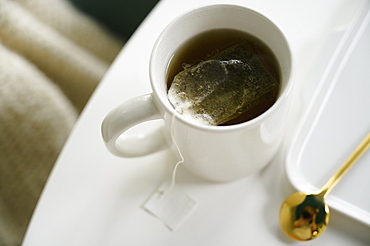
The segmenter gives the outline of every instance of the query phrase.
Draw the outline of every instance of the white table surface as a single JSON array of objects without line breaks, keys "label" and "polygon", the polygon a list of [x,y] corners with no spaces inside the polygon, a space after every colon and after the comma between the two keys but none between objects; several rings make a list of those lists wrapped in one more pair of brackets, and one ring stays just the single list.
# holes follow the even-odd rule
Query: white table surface
[{"label": "white table surface", "polygon": [[[285,141],[280,151],[269,166],[258,173],[231,183],[214,183],[199,179],[180,167],[178,171],[177,185],[197,201],[197,208],[176,231],[170,231],[163,223],[143,209],[143,204],[159,185],[170,179],[175,160],[169,151],[163,151],[146,157],[129,159],[118,158],[109,153],[105,147],[100,134],[100,124],[107,112],[118,104],[132,97],[150,92],[148,65],[151,50],[158,35],[171,20],[188,9],[209,3],[220,2],[215,0],[162,0],[149,15],[128,42],[120,53],[97,89],[79,119],[54,168],[38,204],[27,232],[23,245],[28,246],[52,246],[135,245],[167,246],[194,245],[228,245],[370,245],[370,228],[341,214],[337,211],[332,211],[330,224],[327,230],[320,238],[305,243],[293,241],[285,236],[280,229],[278,216],[281,203],[294,189],[290,184],[285,173],[285,154],[296,126],[311,96],[317,82],[317,78],[323,70],[317,63],[325,64],[331,51],[337,44],[363,1],[359,0],[284,0],[280,1],[268,0],[259,0],[227,1],[244,5],[261,12],[273,20],[283,29],[292,45],[293,55],[296,61],[295,94],[289,117],[289,123]],[[142,129],[150,128],[151,124],[145,124]]]}]

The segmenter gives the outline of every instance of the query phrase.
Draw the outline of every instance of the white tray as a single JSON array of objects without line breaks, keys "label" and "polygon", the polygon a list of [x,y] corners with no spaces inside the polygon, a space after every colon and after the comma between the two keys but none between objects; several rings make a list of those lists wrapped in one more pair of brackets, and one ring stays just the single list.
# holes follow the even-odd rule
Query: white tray
[{"label": "white tray", "polygon": [[[288,177],[296,189],[308,192],[317,192],[336,171],[361,141],[370,131],[370,1],[364,1],[351,25],[344,34],[329,64],[322,77],[311,101],[303,117],[287,155],[286,166]],[[330,207],[370,226],[370,151],[368,151],[352,168],[337,185],[327,197],[327,202]]]}]

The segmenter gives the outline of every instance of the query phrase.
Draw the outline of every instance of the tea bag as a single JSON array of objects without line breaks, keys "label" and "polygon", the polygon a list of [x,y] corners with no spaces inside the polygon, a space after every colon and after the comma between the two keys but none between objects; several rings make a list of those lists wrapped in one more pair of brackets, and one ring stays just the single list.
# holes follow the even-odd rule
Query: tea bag
[{"label": "tea bag", "polygon": [[196,65],[179,72],[174,78],[168,92],[168,98],[175,110],[182,114],[198,121],[204,124],[213,125],[219,125],[237,117],[261,102],[273,96],[271,92],[278,89],[279,83],[265,68],[253,52],[251,46],[246,42],[242,42],[223,51]]}]

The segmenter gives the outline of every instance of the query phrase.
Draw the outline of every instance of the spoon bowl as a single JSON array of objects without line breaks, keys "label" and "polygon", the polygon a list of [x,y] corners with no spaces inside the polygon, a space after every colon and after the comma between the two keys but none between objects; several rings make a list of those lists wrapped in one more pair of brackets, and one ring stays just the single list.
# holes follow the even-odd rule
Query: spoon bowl
[{"label": "spoon bowl", "polygon": [[312,194],[308,195],[303,192],[295,192],[286,199],[282,205],[280,213],[280,217],[285,219],[280,221],[282,228],[286,228],[283,230],[292,238],[301,241],[305,241],[313,239],[321,235],[325,230],[328,225],[330,216],[329,208],[322,197],[318,194]]},{"label": "spoon bowl", "polygon": [[370,132],[341,167],[327,182],[317,194],[309,194],[299,191],[292,194],[288,197],[286,199],[283,203],[280,210],[280,224],[283,231],[290,237],[296,240],[305,241],[316,238],[322,234],[326,229],[328,225],[330,216],[330,211],[328,206],[325,202],[325,197],[344,175],[363,154],[370,147]]}]

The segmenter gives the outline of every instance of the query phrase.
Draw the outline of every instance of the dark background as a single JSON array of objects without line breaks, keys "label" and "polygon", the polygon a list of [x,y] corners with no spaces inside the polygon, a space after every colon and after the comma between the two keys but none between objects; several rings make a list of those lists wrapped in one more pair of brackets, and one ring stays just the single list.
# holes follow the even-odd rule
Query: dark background
[{"label": "dark background", "polygon": [[93,17],[109,29],[119,37],[126,39],[128,39],[140,24],[145,17],[149,13],[159,0],[69,0],[70,2],[83,12]]}]

